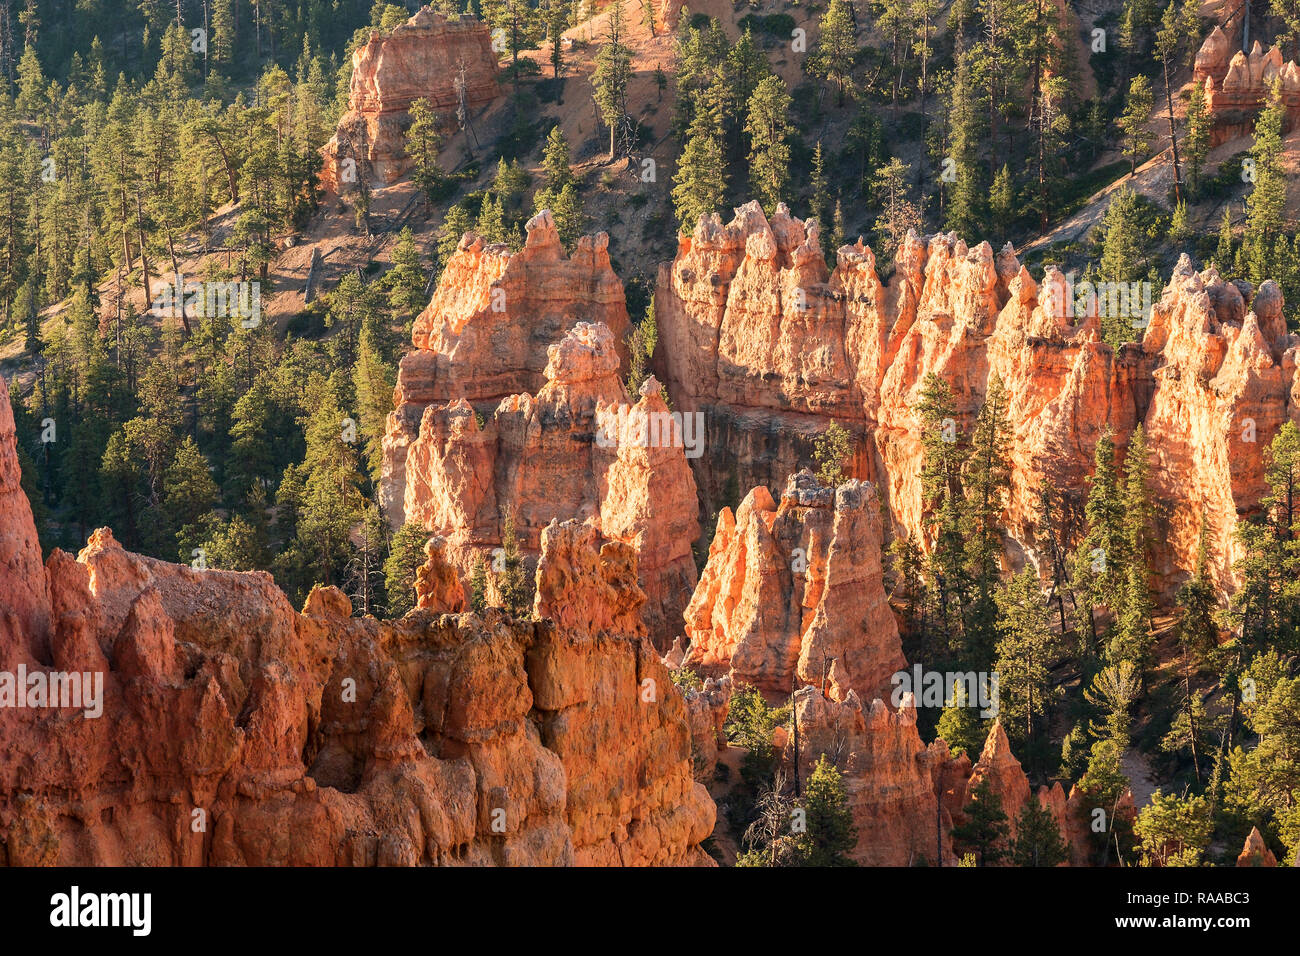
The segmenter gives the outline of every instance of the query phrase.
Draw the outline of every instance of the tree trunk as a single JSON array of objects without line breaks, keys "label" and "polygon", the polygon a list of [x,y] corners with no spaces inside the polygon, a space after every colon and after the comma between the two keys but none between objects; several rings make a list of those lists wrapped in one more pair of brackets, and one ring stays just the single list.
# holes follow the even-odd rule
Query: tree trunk
[{"label": "tree trunk", "polygon": [[1171,147],[1174,172],[1174,196],[1176,205],[1182,201],[1182,190],[1180,165],[1172,103],[1172,95],[1169,74],[1169,66],[1167,60],[1163,62],[1163,73],[1166,91],[1167,117]]}]

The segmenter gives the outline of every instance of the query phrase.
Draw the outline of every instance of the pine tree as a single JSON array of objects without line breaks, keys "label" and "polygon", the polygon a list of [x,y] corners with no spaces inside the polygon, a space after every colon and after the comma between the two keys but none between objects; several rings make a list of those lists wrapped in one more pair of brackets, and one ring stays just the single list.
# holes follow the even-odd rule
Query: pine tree
[{"label": "pine tree", "polygon": [[359,416],[358,429],[363,440],[363,453],[368,472],[373,482],[378,483],[381,478],[383,458],[383,442],[388,414],[393,404],[392,396],[396,381],[395,369],[384,360],[376,343],[377,334],[372,323],[367,323],[361,330],[356,363],[352,372],[352,381],[356,396]]},{"label": "pine tree", "polygon": [[554,192],[575,181],[570,167],[570,150],[566,139],[558,122],[549,132],[543,152],[542,167],[547,177],[546,186]]},{"label": "pine tree", "polygon": [[1089,490],[1085,511],[1087,530],[1076,561],[1074,578],[1088,599],[1091,636],[1096,637],[1096,625],[1090,608],[1103,604],[1117,613],[1121,602],[1121,583],[1124,579],[1123,508],[1115,462],[1115,447],[1112,433],[1107,426],[1094,448],[1094,473],[1088,480]]},{"label": "pine tree", "polygon": [[360,519],[364,502],[360,489],[364,480],[360,471],[357,450],[344,421],[346,417],[331,394],[327,392],[317,400],[316,411],[310,415],[306,430],[306,452],[303,462],[303,493],[297,522],[296,545],[305,560],[310,579],[299,582],[299,589],[305,593],[312,584],[332,585],[339,582],[349,555],[351,529]]},{"label": "pine tree", "polygon": [[[917,647],[929,650],[929,631],[926,613],[930,598],[925,578],[926,564],[924,555],[909,531],[905,537],[897,537],[888,545],[894,584],[890,596],[892,601],[901,603],[905,637],[913,638]],[[916,655],[908,653],[908,659],[915,659]]]},{"label": "pine tree", "polygon": [[617,156],[616,138],[627,111],[626,104],[627,87],[631,77],[631,59],[629,49],[623,41],[623,0],[615,0],[608,9],[608,24],[607,41],[597,53],[591,80],[593,96],[602,120],[610,132],[609,159],[613,160]]},{"label": "pine tree", "polygon": [[793,128],[787,117],[791,99],[783,80],[773,75],[764,78],[758,85],[749,101],[746,128],[753,144],[749,155],[751,188],[770,216],[774,213],[777,204],[783,200],[789,176],[790,148],[788,140]]},{"label": "pine tree", "polygon": [[986,191],[978,154],[981,130],[969,63],[969,54],[963,54],[958,60],[954,72],[948,117],[951,127],[950,144],[950,156],[956,178],[951,187],[951,195],[945,212],[946,227],[971,240],[984,231],[983,199]]},{"label": "pine tree", "polygon": [[1283,150],[1282,133],[1286,108],[1281,97],[1280,80],[1274,79],[1263,109],[1256,120],[1254,141],[1249,155],[1253,166],[1253,186],[1249,194],[1243,244],[1246,254],[1250,281],[1260,283],[1269,277],[1272,267],[1273,240],[1282,228],[1286,202],[1286,176],[1282,163]]},{"label": "pine tree", "polygon": [[[1155,53],[1161,63],[1165,92],[1167,127],[1172,159],[1174,201],[1176,205],[1183,201],[1182,177],[1172,101],[1173,97],[1171,75],[1178,67],[1177,57],[1188,31],[1186,18],[1179,15],[1175,1],[1171,0],[1163,13],[1156,36]],[[1192,18],[1198,17],[1193,10]],[[1200,25],[1196,21],[1194,28]]]},{"label": "pine tree", "polygon": [[448,179],[438,163],[438,152],[443,140],[438,128],[437,117],[427,99],[418,97],[411,105],[409,111],[411,123],[406,132],[405,143],[406,153],[413,163],[413,179],[431,201],[443,196]]},{"label": "pine tree", "polygon": [[921,428],[922,461],[921,478],[925,528],[932,541],[931,562],[939,605],[938,630],[959,646],[964,637],[962,630],[963,611],[968,595],[968,582],[966,578],[965,543],[961,528],[960,477],[962,458],[951,390],[946,381],[931,371],[924,381],[916,412]]},{"label": "pine tree", "polygon": [[965,808],[966,822],[952,829],[953,840],[966,847],[975,854],[978,866],[983,867],[996,864],[1006,857],[1009,828],[1006,815],[1002,808],[1000,798],[986,777],[972,789],[972,802]]},{"label": "pine tree", "polygon": [[994,670],[999,676],[999,716],[1017,737],[1022,727],[1031,753],[1037,741],[1036,732],[1053,701],[1059,696],[1059,690],[1052,685],[1049,668],[1058,650],[1056,638],[1051,629],[1048,609],[1042,595],[1036,571],[1028,567],[997,593],[1001,637],[997,644]]},{"label": "pine tree", "polygon": [[470,609],[475,612],[481,613],[487,608],[487,572],[485,560],[481,554],[476,557],[472,570],[471,580]]},{"label": "pine tree", "polygon": [[[1102,225],[1104,232],[1102,254],[1099,265],[1100,278],[1111,283],[1126,284],[1141,280],[1147,271],[1146,251],[1148,243],[1141,219],[1141,208],[1139,198],[1130,188],[1120,188],[1113,196],[1107,208]],[[1133,340],[1135,326],[1129,309],[1109,307],[1109,296],[1108,307],[1102,310],[1101,320],[1103,339],[1114,348]]]},{"label": "pine tree", "polygon": [[1000,525],[1005,501],[1010,492],[1011,466],[1009,451],[1012,435],[1007,413],[1008,399],[1000,377],[995,373],[990,380],[985,398],[971,435],[969,451],[962,471],[963,500],[960,527],[965,544],[966,576],[972,587],[971,599],[966,611],[966,650],[969,662],[979,665],[988,662],[995,639],[996,608],[993,597],[998,585],[1003,550]]},{"label": "pine tree", "polygon": [[502,569],[496,580],[496,588],[505,610],[517,617],[525,618],[531,615],[533,602],[533,585],[528,579],[527,568],[519,548],[514,519],[512,515],[506,517],[502,530],[503,542]]},{"label": "pine tree", "polygon": [[197,545],[201,518],[207,514],[217,501],[218,491],[208,462],[191,436],[185,436],[163,478],[165,508],[171,527],[175,529],[180,547],[178,556],[188,564],[191,548]]},{"label": "pine tree", "polygon": [[1158,789],[1138,814],[1133,830],[1140,841],[1143,865],[1162,867],[1192,867],[1200,865],[1202,856],[1208,848],[1213,828],[1208,801],[1204,796],[1179,797],[1173,794],[1162,794]]},{"label": "pine tree", "polygon": [[832,419],[826,430],[815,439],[814,460],[818,466],[817,475],[818,480],[823,486],[835,488],[845,480],[844,465],[853,455],[853,442],[848,430]]},{"label": "pine tree", "polygon": [[1130,175],[1135,174],[1138,160],[1144,156],[1150,144],[1150,135],[1147,129],[1147,124],[1154,105],[1154,98],[1149,79],[1139,74],[1131,80],[1124,112],[1118,122],[1123,138],[1123,153],[1130,161]]},{"label": "pine tree", "polygon": [[1124,576],[1116,630],[1109,649],[1110,661],[1130,660],[1142,665],[1151,663],[1152,640],[1150,630],[1153,607],[1148,580],[1149,570],[1147,555],[1154,510],[1149,487],[1149,466],[1144,429],[1140,424],[1134,431],[1125,460],[1125,479],[1122,499],[1124,552]]},{"label": "pine tree", "polygon": [[1230,206],[1225,205],[1224,212],[1221,222],[1215,257],[1215,264],[1225,279],[1230,276],[1234,260],[1234,248],[1233,231]]},{"label": "pine tree", "polygon": [[954,757],[964,752],[973,760],[977,760],[988,734],[987,722],[979,717],[979,708],[969,701],[965,683],[958,682],[953,689],[953,696],[946,703],[936,727],[936,735],[948,744],[950,752]]},{"label": "pine tree", "polygon": [[839,769],[823,753],[819,758],[809,779],[804,795],[806,832],[797,839],[797,856],[800,866],[849,866],[856,865],[849,855],[855,848],[859,839],[848,802],[847,792]]},{"label": "pine tree", "polygon": [[425,545],[429,538],[429,532],[421,525],[407,521],[393,534],[389,547],[389,553],[383,565],[388,615],[394,618],[402,617],[416,606],[414,587],[417,569],[425,563]]},{"label": "pine tree", "polygon": [[543,10],[550,47],[550,60],[553,72],[553,79],[557,86],[557,101],[563,104],[563,87],[560,83],[560,78],[564,69],[563,48],[562,49],[563,33],[569,24],[570,5],[562,0],[549,0]]},{"label": "pine tree", "polygon": [[[522,50],[533,49],[545,34],[545,26],[538,7],[528,0],[485,0],[482,5],[484,16],[504,39],[505,51],[510,54],[512,80],[517,93],[520,79],[519,54]],[[403,20],[407,17],[404,11],[398,14]]]},{"label": "pine tree", "polygon": [[628,335],[629,357],[629,372],[625,387],[628,393],[634,400],[639,393],[642,385],[649,376],[649,365],[657,346],[658,334],[654,298],[652,294],[643,319],[634,326]]},{"label": "pine tree", "polygon": [[387,292],[389,308],[408,336],[414,319],[426,304],[424,292],[426,277],[410,226],[401,231],[391,253],[392,267],[383,279]]},{"label": "pine tree", "polygon": [[995,228],[1004,228],[1012,220],[1015,200],[1014,188],[1011,174],[1007,163],[1003,165],[994,178],[989,198],[989,219]]},{"label": "pine tree", "polygon": [[386,573],[385,564],[388,554],[388,525],[376,503],[369,501],[363,507],[361,519],[354,532],[354,553],[347,569],[347,591],[355,611],[362,616],[374,616],[385,611],[381,604],[385,591]]},{"label": "pine tree", "polygon": [[920,213],[916,205],[909,200],[907,180],[911,168],[896,157],[892,157],[887,165],[877,170],[873,185],[877,202],[884,208],[876,224],[876,230],[881,238],[881,258],[893,257],[908,232],[919,227],[921,223]]},{"label": "pine tree", "polygon": [[[811,195],[809,202],[809,218],[815,220],[820,224],[826,224],[830,205],[830,195],[825,173],[824,158],[822,143],[819,138],[814,148],[810,176]],[[824,248],[824,254],[830,254]]]},{"label": "pine tree", "polygon": [[463,236],[473,228],[474,222],[468,211],[458,203],[448,208],[443,224],[439,231],[437,248],[439,268],[443,269],[461,242]]},{"label": "pine tree", "polygon": [[715,130],[699,129],[691,134],[680,156],[672,194],[680,228],[684,231],[692,231],[703,216],[713,213],[722,206],[726,193],[726,165],[719,137]]},{"label": "pine tree", "polygon": [[1193,84],[1188,101],[1186,115],[1187,132],[1184,145],[1184,152],[1191,171],[1191,183],[1193,192],[1199,190],[1201,167],[1209,153],[1211,125],[1206,98],[1204,81],[1199,81]]},{"label": "pine tree", "polygon": [[1069,852],[1054,814],[1032,794],[1017,819],[1016,833],[1011,858],[1012,864],[1022,867],[1054,867],[1069,860]]},{"label": "pine tree", "polygon": [[807,60],[806,67],[809,73],[835,86],[838,106],[843,106],[846,94],[852,90],[852,71],[858,48],[852,13],[845,0],[831,0],[819,23],[819,42]]}]

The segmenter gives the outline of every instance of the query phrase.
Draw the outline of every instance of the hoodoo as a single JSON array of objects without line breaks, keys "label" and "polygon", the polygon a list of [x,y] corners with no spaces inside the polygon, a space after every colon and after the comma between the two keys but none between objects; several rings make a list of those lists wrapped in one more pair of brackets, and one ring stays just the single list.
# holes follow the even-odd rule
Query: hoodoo
[{"label": "hoodoo", "polygon": [[405,148],[405,131],[409,124],[409,107],[418,99],[426,100],[444,128],[455,129],[457,111],[462,102],[467,110],[477,110],[498,97],[497,61],[487,23],[471,17],[450,20],[427,6],[385,35],[377,30],[353,52],[348,111],[340,118],[335,134],[323,148],[322,185],[336,193],[351,190],[362,177],[375,185],[389,185],[408,172],[412,165]]}]

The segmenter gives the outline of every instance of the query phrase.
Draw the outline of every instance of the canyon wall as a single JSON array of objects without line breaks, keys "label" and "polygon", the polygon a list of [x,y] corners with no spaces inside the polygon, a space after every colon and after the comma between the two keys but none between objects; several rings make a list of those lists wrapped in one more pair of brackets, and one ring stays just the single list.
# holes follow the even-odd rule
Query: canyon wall
[{"label": "canyon wall", "polygon": [[348,109],[340,119],[335,133],[323,149],[322,185],[337,193],[349,189],[363,177],[375,186],[391,185],[413,166],[405,151],[405,133],[410,124],[408,109],[417,98],[427,100],[444,128],[454,130],[462,83],[467,110],[475,110],[498,97],[497,60],[487,23],[468,17],[451,21],[427,6],[386,35],[377,31],[353,52]]},{"label": "canyon wall", "polygon": [[1167,596],[1192,569],[1202,515],[1210,522],[1211,566],[1219,585],[1230,587],[1237,518],[1256,509],[1263,488],[1263,453],[1284,420],[1296,417],[1293,389],[1297,338],[1286,332],[1277,286],[1224,282],[1212,268],[1198,274],[1184,256],[1164,292],[1153,291],[1149,316],[1134,317],[1136,341],[1115,349],[1101,341],[1100,311],[1114,307],[1104,295],[1086,299],[1052,266],[1038,284],[1007,247],[995,254],[987,242],[971,248],[952,234],[905,238],[887,284],[880,280],[874,256],[863,243],[842,247],[829,276],[814,251],[816,232],[779,207],[771,221],[751,202],[725,227],[717,216],[703,217],[693,234],[682,238],[677,258],[660,268],[655,301],[661,336],[656,366],[677,409],[704,412],[708,441],[695,466],[706,515],[739,500],[741,490],[761,483],[775,487],[811,460],[811,439],[835,420],[848,427],[857,444],[847,471],[875,482],[890,511],[893,534],[922,536],[920,392],[931,371],[951,385],[959,434],[968,434],[995,375],[1008,392],[1013,487],[1003,518],[1012,565],[1038,560],[1036,521],[1039,485],[1045,480],[1064,493],[1066,507],[1077,512],[1084,502],[1097,438],[1110,426],[1122,455],[1137,424],[1147,432],[1157,520],[1153,583]]},{"label": "canyon wall", "polygon": [[[708,864],[700,845],[714,827],[714,807],[703,787],[692,779],[691,730],[685,705],[640,628],[635,552],[619,542],[597,551],[581,536],[541,554],[538,605],[560,620],[512,620],[500,612],[440,616],[421,609],[396,622],[352,618],[348,599],[334,588],[316,589],[298,614],[266,574],[197,570],[127,553],[101,528],[76,559],[56,549],[41,567],[28,503],[11,485],[17,469],[7,390],[0,381],[0,607],[0,672],[28,675],[33,688],[57,672],[100,675],[99,715],[88,698],[68,707],[4,706],[0,711],[0,863],[77,865]],[[599,619],[585,608],[591,594],[631,595],[628,615]],[[429,574],[423,594],[437,596],[438,573]]]}]

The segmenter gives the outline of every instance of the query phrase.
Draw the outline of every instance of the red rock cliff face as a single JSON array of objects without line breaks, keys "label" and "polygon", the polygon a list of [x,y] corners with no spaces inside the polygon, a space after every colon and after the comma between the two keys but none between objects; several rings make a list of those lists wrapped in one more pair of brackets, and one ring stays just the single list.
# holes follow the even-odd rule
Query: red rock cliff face
[{"label": "red rock cliff face", "polygon": [[884,592],[881,569],[879,503],[870,484],[852,480],[835,489],[821,487],[809,471],[791,477],[778,507],[765,487],[753,488],[734,516],[728,508],[720,514],[707,565],[684,616],[690,645],[685,663],[709,674],[728,672],[734,680],[780,694],[788,694],[796,677],[801,684],[834,683],[839,698],[852,688],[864,697],[882,694],[890,685],[890,676],[905,666],[896,624]]},{"label": "red rock cliff face", "polygon": [[479,557],[502,545],[505,518],[512,515],[523,551],[530,556],[542,551],[544,530],[554,518],[590,520],[607,540],[623,542],[637,550],[641,585],[649,597],[642,613],[652,635],[664,646],[679,632],[681,612],[697,580],[691,545],[699,535],[694,482],[681,444],[657,447],[634,440],[636,428],[604,428],[621,409],[626,423],[668,414],[656,382],[648,382],[638,403],[630,407],[617,374],[619,361],[611,332],[602,324],[577,323],[560,343],[550,346],[544,385],[535,396],[526,393],[505,398],[481,428],[471,404],[464,400],[426,407],[418,435],[406,451],[404,505],[406,518],[447,539],[449,557],[466,577]]},{"label": "red rock cliff face", "polygon": [[[714,805],[691,776],[690,728],[684,703],[633,619],[576,617],[570,605],[593,592],[636,593],[634,559],[601,562],[582,539],[540,561],[574,569],[559,585],[546,573],[539,577],[539,602],[566,624],[507,620],[502,614],[438,616],[420,610],[395,623],[351,618],[348,600],[334,589],[316,590],[298,615],[266,574],[195,570],[126,553],[101,529],[76,560],[58,550],[36,571],[28,561],[0,563],[0,599],[7,610],[0,633],[0,670],[101,674],[100,716],[87,716],[89,700],[71,708],[0,708],[0,863],[71,865],[678,864],[710,862],[698,845],[713,830]],[[25,499],[7,492],[0,536],[13,553],[28,555],[36,544]],[[12,431],[0,430],[0,475],[12,475]],[[7,397],[0,386],[0,413],[8,419]]]},{"label": "red rock cliff face", "polygon": [[[657,368],[678,408],[704,411],[708,437],[706,458],[696,462],[707,514],[754,486],[782,487],[799,462],[809,460],[813,439],[833,416],[852,431],[863,449],[866,417],[850,351],[852,341],[844,308],[829,285],[816,238],[781,205],[769,223],[756,202],[738,209],[735,220],[724,226],[717,215],[702,218],[693,235],[683,238],[676,261],[660,266],[655,304],[660,337]],[[863,458],[855,463],[855,475],[870,477],[870,465]]]},{"label": "red rock cliff face", "polygon": [[[1263,488],[1262,452],[1286,418],[1297,417],[1293,393],[1296,341],[1280,319],[1280,295],[1272,282],[1245,291],[1182,260],[1166,290],[1153,292],[1150,321],[1134,342],[1116,350],[1101,341],[1098,310],[1053,269],[1037,284],[1008,247],[995,255],[986,242],[972,249],[952,235],[905,239],[887,286],[877,276],[872,251],[861,244],[841,248],[830,276],[802,257],[812,231],[780,209],[770,223],[752,203],[724,228],[716,217],[706,217],[659,274],[656,301],[662,347],[656,355],[676,408],[704,411],[709,441],[695,471],[708,511],[754,484],[779,481],[811,460],[809,437],[825,429],[832,418],[849,425],[859,441],[851,472],[875,480],[892,513],[894,533],[920,534],[920,424],[915,411],[926,375],[936,373],[951,385],[960,431],[968,433],[995,374],[1008,390],[1013,487],[1004,518],[1013,563],[1035,557],[1036,490],[1044,477],[1081,505],[1098,437],[1110,426],[1122,451],[1138,423],[1148,434],[1156,497],[1163,502],[1154,558],[1158,587],[1168,594],[1192,567],[1202,512],[1212,523],[1213,565],[1220,584],[1228,586],[1237,518],[1256,507]],[[786,337],[808,343],[796,360]]]},{"label": "red rock cliff face", "polygon": [[381,504],[395,528],[402,523],[407,492],[406,468],[408,448],[418,435],[426,408],[463,399],[488,418],[501,399],[521,393],[537,394],[547,382],[548,350],[579,322],[603,323],[613,335],[615,356],[623,356],[629,323],[622,284],[610,267],[606,234],[580,239],[572,256],[565,256],[550,212],[542,212],[528,222],[525,249],[513,255],[504,245],[490,245],[468,233],[449,262],[430,303],[414,323],[414,349],[402,358],[395,395],[396,408],[389,419],[385,438]]},{"label": "red rock cliff face", "polygon": [[463,66],[465,103],[471,111],[492,101],[500,92],[497,77],[497,55],[493,52],[488,24],[472,18],[450,21],[426,6],[386,36],[376,32],[354,52],[348,110],[340,120],[335,135],[322,150],[325,160],[321,183],[335,192],[345,191],[363,176],[376,185],[392,184],[411,168],[404,146],[410,104],[423,97],[448,127],[454,127],[459,100],[457,85]]}]

